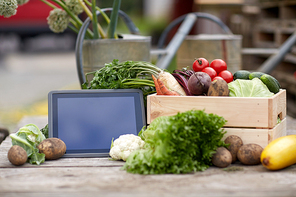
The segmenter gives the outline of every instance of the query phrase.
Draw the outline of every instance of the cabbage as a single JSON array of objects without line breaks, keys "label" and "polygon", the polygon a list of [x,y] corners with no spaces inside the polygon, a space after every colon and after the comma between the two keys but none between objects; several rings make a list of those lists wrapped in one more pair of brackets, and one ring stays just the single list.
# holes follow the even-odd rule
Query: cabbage
[{"label": "cabbage", "polygon": [[39,143],[46,139],[44,135],[35,124],[28,124],[23,127],[20,128],[16,133],[10,134],[10,138],[12,139],[12,145],[18,145],[22,147],[27,152],[28,160],[29,163],[39,165],[45,161],[45,154],[41,153],[39,153],[39,151],[37,147]]},{"label": "cabbage", "polygon": [[228,84],[229,92],[230,90],[229,96],[236,97],[270,97],[274,95],[274,93],[270,92],[267,86],[258,78],[255,78],[251,80],[238,79]]}]

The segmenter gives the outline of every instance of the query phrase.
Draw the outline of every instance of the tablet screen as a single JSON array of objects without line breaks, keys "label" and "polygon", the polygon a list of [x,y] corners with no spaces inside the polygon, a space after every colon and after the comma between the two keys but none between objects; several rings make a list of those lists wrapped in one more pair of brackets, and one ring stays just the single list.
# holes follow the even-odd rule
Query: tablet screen
[{"label": "tablet screen", "polygon": [[59,138],[65,142],[67,149],[65,156],[106,156],[109,152],[112,139],[115,139],[124,134],[133,134],[138,135],[139,132],[145,124],[145,120],[143,104],[142,92],[131,90],[125,91],[121,90],[115,91],[117,90],[93,90],[89,91],[85,90],[75,91],[51,92],[50,95],[51,108],[49,130],[50,136]]}]

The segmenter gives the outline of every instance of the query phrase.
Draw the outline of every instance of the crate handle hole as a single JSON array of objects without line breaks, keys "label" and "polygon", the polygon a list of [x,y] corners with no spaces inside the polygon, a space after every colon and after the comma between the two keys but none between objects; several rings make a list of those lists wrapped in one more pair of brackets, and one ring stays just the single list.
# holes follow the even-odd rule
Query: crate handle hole
[{"label": "crate handle hole", "polygon": [[281,121],[283,118],[282,112],[278,114],[278,117]]}]

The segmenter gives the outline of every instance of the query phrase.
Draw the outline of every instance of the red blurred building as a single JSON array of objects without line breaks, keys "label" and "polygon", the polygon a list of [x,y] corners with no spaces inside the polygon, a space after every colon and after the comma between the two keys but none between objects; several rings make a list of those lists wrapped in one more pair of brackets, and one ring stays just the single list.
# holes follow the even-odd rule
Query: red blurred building
[{"label": "red blurred building", "polygon": [[50,32],[49,27],[48,27],[46,18],[48,17],[49,13],[52,8],[47,5],[41,1],[39,0],[29,0],[29,2],[25,4],[18,7],[16,15],[6,18],[2,16],[0,16],[0,33],[7,32],[7,33],[14,32],[23,35],[28,34],[33,34],[46,32]]}]

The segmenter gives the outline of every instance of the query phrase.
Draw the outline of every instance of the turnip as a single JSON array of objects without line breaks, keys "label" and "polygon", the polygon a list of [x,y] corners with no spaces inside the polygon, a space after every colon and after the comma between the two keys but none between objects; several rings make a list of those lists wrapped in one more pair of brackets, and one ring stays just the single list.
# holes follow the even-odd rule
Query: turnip
[{"label": "turnip", "polygon": [[188,83],[188,88],[193,95],[202,95],[207,94],[209,87],[211,84],[211,78],[207,73],[201,72],[196,72],[189,78]]}]

